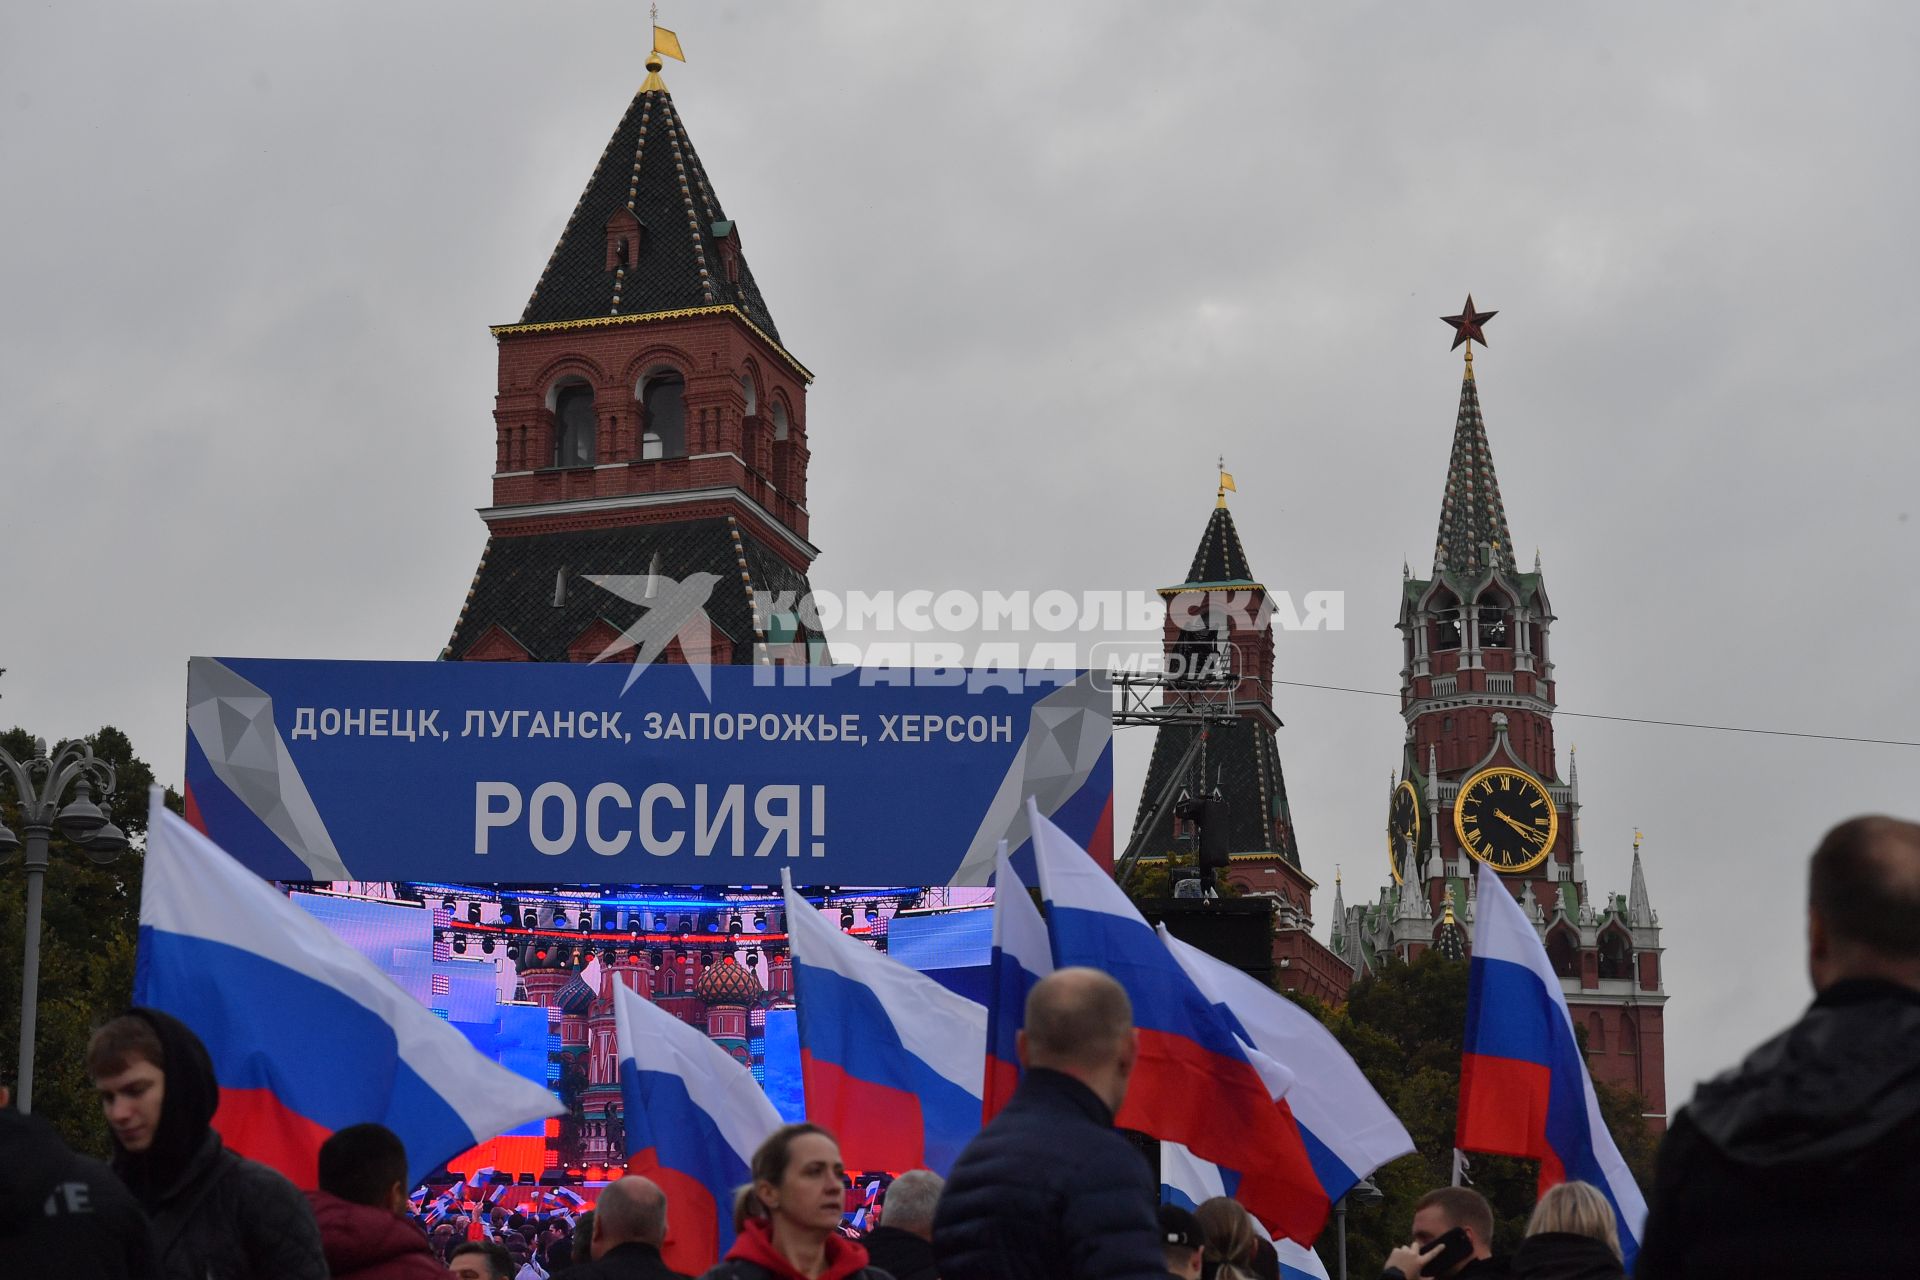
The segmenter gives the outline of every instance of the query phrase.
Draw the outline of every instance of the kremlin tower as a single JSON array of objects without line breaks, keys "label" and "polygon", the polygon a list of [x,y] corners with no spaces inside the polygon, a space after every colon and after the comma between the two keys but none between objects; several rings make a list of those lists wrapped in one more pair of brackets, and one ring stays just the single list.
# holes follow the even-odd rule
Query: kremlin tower
[{"label": "kremlin tower", "polygon": [[1518,568],[1482,415],[1471,350],[1494,313],[1476,311],[1470,296],[1463,314],[1446,318],[1467,353],[1430,577],[1403,576],[1398,627],[1402,636],[1401,707],[1406,727],[1399,768],[1388,798],[1383,887],[1376,901],[1349,907],[1337,895],[1331,944],[1359,976],[1391,956],[1406,960],[1433,947],[1455,956],[1471,946],[1477,862],[1491,865],[1538,927],[1576,1023],[1584,1030],[1594,1077],[1635,1091],[1646,1100],[1649,1125],[1664,1128],[1666,1109],[1660,927],[1649,896],[1636,833],[1628,894],[1595,896],[1589,890],[1580,830],[1581,790],[1571,750],[1566,776],[1558,772],[1553,719],[1559,687],[1550,644],[1554,614],[1537,554],[1530,573]]}]

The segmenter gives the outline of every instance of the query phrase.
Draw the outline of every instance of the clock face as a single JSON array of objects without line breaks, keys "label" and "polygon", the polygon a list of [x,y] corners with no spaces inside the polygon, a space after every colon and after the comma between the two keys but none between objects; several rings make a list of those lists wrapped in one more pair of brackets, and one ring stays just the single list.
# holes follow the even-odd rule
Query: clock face
[{"label": "clock face", "polygon": [[1463,848],[1500,872],[1513,873],[1530,869],[1546,859],[1557,837],[1558,817],[1556,808],[1543,786],[1534,777],[1515,768],[1493,767],[1473,775],[1461,786],[1454,809],[1456,834]]},{"label": "clock face", "polygon": [[1401,865],[1409,842],[1418,850],[1422,835],[1422,820],[1418,794],[1411,781],[1403,781],[1394,791],[1391,799],[1387,831],[1390,869],[1396,884],[1402,880]]}]

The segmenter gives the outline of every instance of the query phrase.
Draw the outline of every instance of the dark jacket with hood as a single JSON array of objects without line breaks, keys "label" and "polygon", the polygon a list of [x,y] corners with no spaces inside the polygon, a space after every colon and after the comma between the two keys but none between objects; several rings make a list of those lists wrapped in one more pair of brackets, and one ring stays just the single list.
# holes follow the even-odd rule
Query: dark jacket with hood
[{"label": "dark jacket with hood", "polygon": [[1030,1069],[1007,1104],[968,1145],[950,1173],[937,1206],[933,1240],[942,1280],[1078,1280],[1164,1280],[1166,1273],[1156,1218],[1157,1178],[1145,1160],[1113,1127],[1113,1112],[1090,1088],[1068,1075],[1045,1069]]},{"label": "dark jacket with hood", "polygon": [[71,1153],[50,1124],[8,1108],[0,1108],[0,1277],[70,1277],[74,1280],[157,1280],[148,1224],[133,1197],[102,1162]]},{"label": "dark jacket with hood", "polygon": [[598,1260],[576,1264],[554,1274],[553,1280],[690,1280],[685,1276],[666,1265],[658,1246],[632,1241],[613,1246]]},{"label": "dark jacket with hood", "polygon": [[219,1102],[219,1088],[207,1050],[190,1029],[172,1016],[153,1009],[132,1009],[155,1030],[163,1050],[165,1080],[161,1114],[152,1143],[144,1152],[130,1153],[116,1143],[113,1167],[150,1218],[161,1274],[168,1280],[328,1280],[317,1224],[304,1196],[283,1175],[225,1149],[211,1122]]},{"label": "dark jacket with hood", "polygon": [[316,1189],[307,1193],[320,1232],[325,1258],[332,1280],[446,1280],[447,1268],[434,1256],[425,1233],[412,1219],[401,1217],[382,1207],[359,1204]]},{"label": "dark jacket with hood", "polygon": [[1753,1052],[1739,1068],[1699,1088],[1662,1142],[1637,1277],[1882,1277],[1909,1274],[1914,1263],[1913,1214],[1920,1205],[1920,991],[1881,981],[1849,980],[1828,987],[1797,1024]]},{"label": "dark jacket with hood", "polygon": [[1605,1241],[1581,1234],[1565,1232],[1541,1232],[1525,1238],[1512,1256],[1509,1274],[1517,1280],[1625,1280],[1622,1261]]},{"label": "dark jacket with hood", "polygon": [[881,1225],[868,1232],[861,1241],[868,1253],[870,1264],[887,1272],[897,1280],[937,1280],[938,1272],[931,1242],[918,1234],[895,1227]]}]

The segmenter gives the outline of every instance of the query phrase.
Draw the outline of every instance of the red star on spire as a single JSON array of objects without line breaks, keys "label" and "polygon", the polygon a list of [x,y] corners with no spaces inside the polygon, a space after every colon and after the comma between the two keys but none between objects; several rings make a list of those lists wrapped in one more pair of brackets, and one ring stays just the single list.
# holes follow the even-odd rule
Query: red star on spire
[{"label": "red star on spire", "polygon": [[1483,329],[1484,324],[1496,315],[1497,311],[1476,312],[1472,298],[1469,293],[1462,314],[1441,318],[1456,330],[1451,349],[1473,340],[1479,342],[1483,347],[1487,345]]}]

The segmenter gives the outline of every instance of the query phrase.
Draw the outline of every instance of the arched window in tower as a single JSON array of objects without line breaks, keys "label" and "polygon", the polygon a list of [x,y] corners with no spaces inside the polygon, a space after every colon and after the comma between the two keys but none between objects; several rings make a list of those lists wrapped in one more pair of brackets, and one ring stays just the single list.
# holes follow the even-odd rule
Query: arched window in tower
[{"label": "arched window in tower", "polygon": [[771,416],[773,424],[773,440],[778,441],[783,441],[789,438],[789,425],[787,412],[784,403],[777,399],[771,403]]},{"label": "arched window in tower", "polygon": [[1450,594],[1444,592],[1434,598],[1431,648],[1435,651],[1456,650],[1460,647],[1460,611],[1457,599]]},{"label": "arched window in tower", "polygon": [[1635,1055],[1638,1051],[1638,1036],[1634,1023],[1630,1020],[1623,1020],[1621,1024],[1618,1052],[1623,1055]]},{"label": "arched window in tower", "polygon": [[642,461],[683,456],[687,453],[686,432],[685,384],[680,373],[668,370],[649,374],[643,382],[641,393],[643,431],[641,453]]},{"label": "arched window in tower", "polygon": [[1555,975],[1562,977],[1575,977],[1578,973],[1578,959],[1576,947],[1569,931],[1560,927],[1549,932],[1546,942],[1546,950]]},{"label": "arched window in tower", "polygon": [[596,422],[594,393],[586,384],[576,382],[560,387],[554,399],[555,445],[553,465],[557,467],[592,466],[595,461]]},{"label": "arched window in tower", "polygon": [[1623,930],[1616,927],[1609,929],[1602,934],[1599,941],[1599,977],[1603,979],[1630,979],[1633,975],[1630,943]]},{"label": "arched window in tower", "polygon": [[1478,606],[1478,620],[1479,642],[1484,647],[1507,647],[1511,646],[1510,610],[1508,602],[1502,594],[1496,591],[1490,591],[1481,597]]},{"label": "arched window in tower", "polygon": [[757,415],[758,411],[757,397],[755,384],[751,373],[743,373],[740,377],[740,381],[744,404],[744,413],[749,416]]}]

